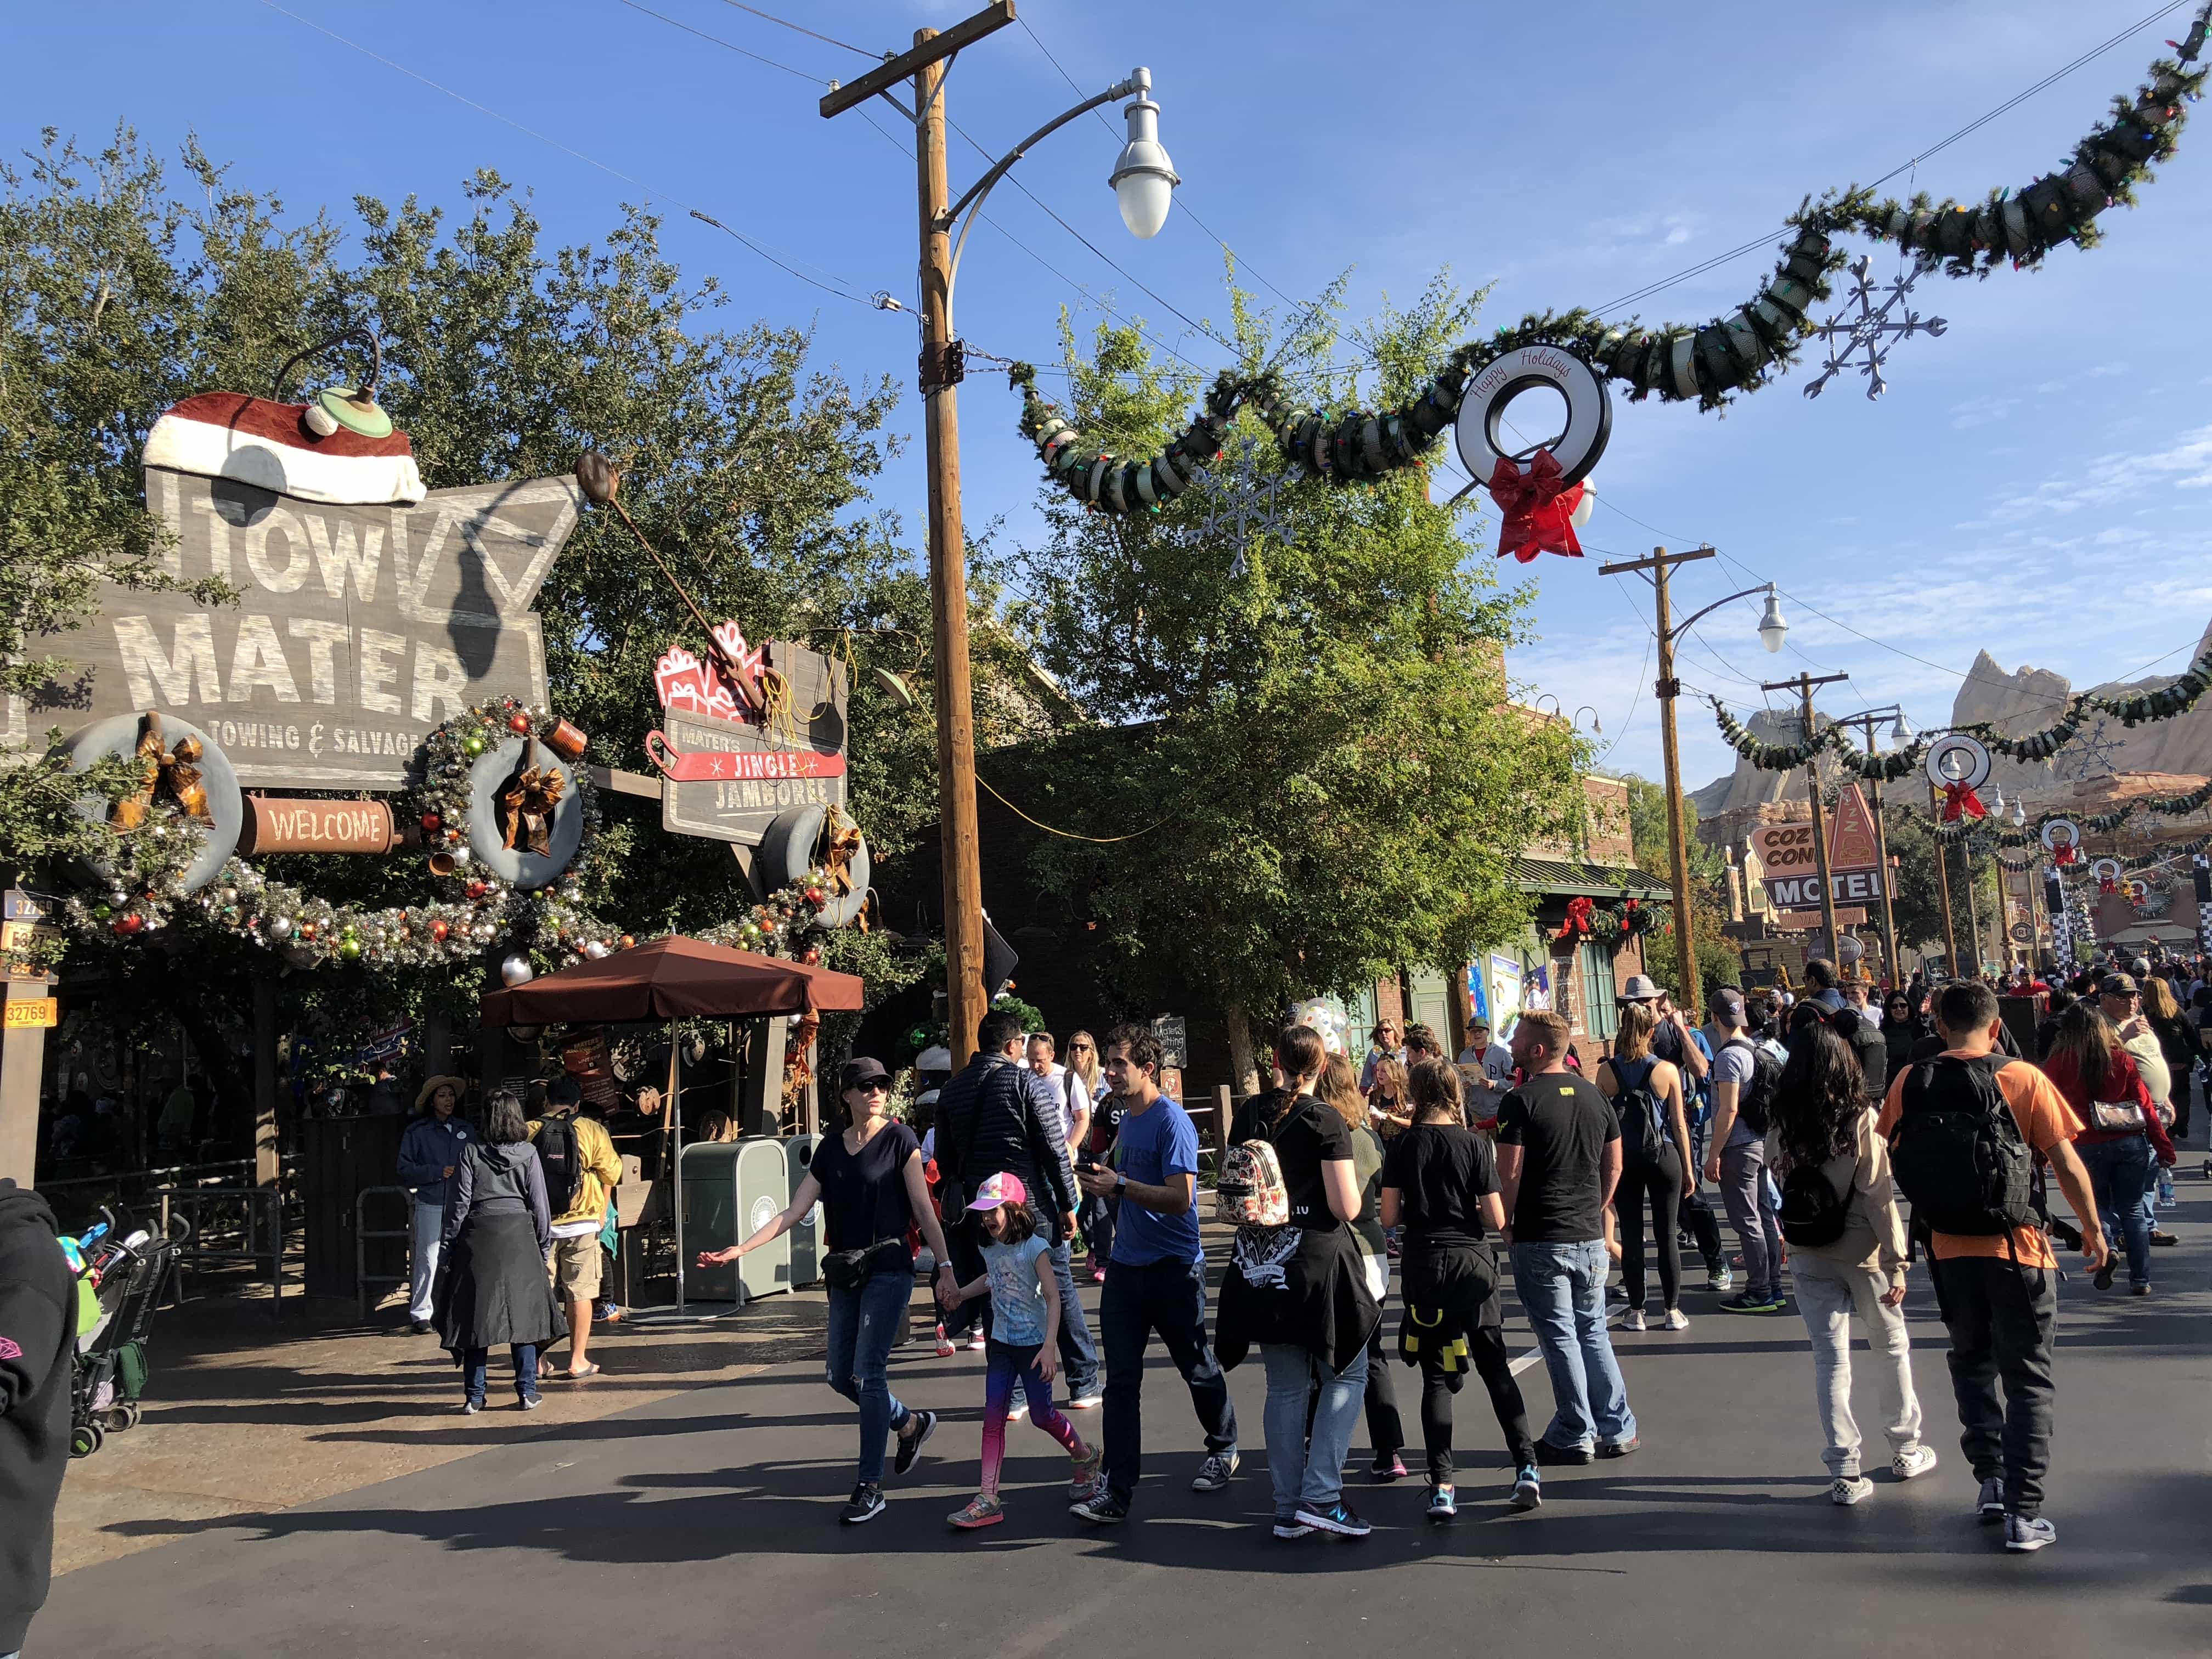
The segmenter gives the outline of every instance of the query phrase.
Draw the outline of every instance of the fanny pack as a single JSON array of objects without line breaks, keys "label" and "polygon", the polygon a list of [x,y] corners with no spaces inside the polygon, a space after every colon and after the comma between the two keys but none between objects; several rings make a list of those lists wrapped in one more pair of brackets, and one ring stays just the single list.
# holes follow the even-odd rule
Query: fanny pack
[{"label": "fanny pack", "polygon": [[823,1279],[832,1290],[857,1291],[878,1272],[912,1268],[904,1237],[890,1237],[859,1249],[830,1253],[821,1260]]},{"label": "fanny pack", "polygon": [[2144,1133],[2146,1129],[2145,1115],[2140,1104],[2131,1101],[2119,1102],[2096,1101],[2092,1103],[2092,1127],[2098,1131]]}]

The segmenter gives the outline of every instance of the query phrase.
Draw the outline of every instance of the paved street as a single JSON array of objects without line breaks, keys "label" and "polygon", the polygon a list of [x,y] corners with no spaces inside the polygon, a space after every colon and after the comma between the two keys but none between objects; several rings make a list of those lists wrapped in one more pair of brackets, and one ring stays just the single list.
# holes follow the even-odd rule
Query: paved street
[{"label": "paved street", "polygon": [[[1356,1475],[1347,1492],[1378,1528],[1365,1542],[1270,1540],[1257,1363],[1231,1374],[1246,1440],[1244,1471],[1225,1495],[1189,1492],[1199,1442],[1184,1393],[1157,1350],[1146,1396],[1150,1455],[1135,1519],[1113,1532],[1086,1530],[1065,1513],[1064,1458],[1032,1428],[1011,1429],[1006,1524],[978,1537],[951,1534],[943,1517],[970,1495],[977,1466],[981,1355],[939,1361],[917,1345],[894,1361],[894,1389],[947,1419],[884,1519],[856,1531],[835,1522],[851,1482],[854,1415],[799,1364],[495,1445],[478,1455],[287,1511],[158,1524],[173,1540],[63,1577],[32,1635],[32,1655],[382,1654],[472,1648],[574,1652],[1103,1654],[1202,1644],[1232,1651],[1775,1654],[1790,1659],[1891,1651],[2039,1655],[2095,1647],[2154,1656],[2212,1652],[2212,1522],[2205,1498],[2212,1190],[2185,1164],[2178,1249],[2158,1252],[2159,1294],[2142,1304],[2071,1280],[2062,1292],[2060,1408],[2050,1507],[2061,1544],[2035,1557],[2008,1557],[1966,1512],[1974,1489],[1958,1455],[1942,1339],[1923,1274],[1911,1299],[1917,1378],[1942,1468],[1908,1487],[1878,1472],[1875,1498],[1850,1510],[1826,1502],[1803,1332],[1796,1318],[1731,1319],[1692,1292],[1689,1331],[1620,1338],[1646,1449],[1628,1462],[1549,1472],[1544,1508],[1526,1516],[1505,1510],[1503,1460],[1479,1387],[1461,1395],[1463,1517],[1448,1532],[1424,1524],[1419,1480],[1377,1490]],[[1543,1370],[1522,1375],[1538,1424],[1548,1408]],[[1417,1435],[1410,1372],[1399,1369],[1402,1405]],[[478,1422],[504,1432],[514,1420],[498,1409]]]}]

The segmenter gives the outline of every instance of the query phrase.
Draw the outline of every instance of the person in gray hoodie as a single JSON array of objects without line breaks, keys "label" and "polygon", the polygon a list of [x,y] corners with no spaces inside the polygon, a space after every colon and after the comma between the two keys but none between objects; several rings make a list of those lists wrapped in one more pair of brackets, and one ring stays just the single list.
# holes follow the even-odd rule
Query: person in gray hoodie
[{"label": "person in gray hoodie", "polygon": [[70,1452],[76,1296],[73,1277],[58,1243],[55,1218],[44,1197],[0,1179],[0,1654],[12,1659],[23,1643],[31,1620],[46,1601],[50,1575],[54,1513]]}]

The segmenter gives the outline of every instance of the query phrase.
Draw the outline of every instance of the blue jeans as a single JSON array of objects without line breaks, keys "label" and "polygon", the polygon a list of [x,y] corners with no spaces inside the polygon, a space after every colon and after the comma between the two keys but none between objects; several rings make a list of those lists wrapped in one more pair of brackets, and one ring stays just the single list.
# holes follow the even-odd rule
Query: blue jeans
[{"label": "blue jeans", "polygon": [[1510,1251],[1516,1292],[1538,1339],[1555,1398],[1555,1414],[1541,1437],[1559,1449],[1590,1450],[1594,1441],[1608,1445],[1624,1443],[1636,1435],[1636,1423],[1607,1334],[1604,1297],[1609,1264],[1603,1240],[1575,1243],[1515,1243]]},{"label": "blue jeans", "polygon": [[2107,1238],[2124,1237],[2130,1283],[2148,1284],[2149,1236],[2153,1224],[2151,1200],[2154,1189],[2154,1151],[2147,1137],[2137,1135],[2109,1142],[2075,1141],[2075,1150],[2087,1170]]},{"label": "blue jeans", "polygon": [[[483,1346],[464,1350],[461,1356],[465,1400],[482,1405],[485,1401],[488,1382],[489,1350]],[[515,1344],[510,1349],[514,1363],[518,1398],[526,1400],[538,1395],[538,1347],[533,1344]]]},{"label": "blue jeans", "polygon": [[1100,1362],[1084,1307],[1078,1295],[1072,1267],[1072,1247],[1065,1241],[1048,1250],[1058,1285],[1061,1314],[1058,1334],[1058,1346],[1067,1397],[1073,1401],[1097,1393],[1099,1387]]},{"label": "blue jeans", "polygon": [[830,1387],[860,1407],[860,1446],[857,1478],[860,1483],[880,1484],[884,1476],[887,1437],[895,1429],[903,1429],[911,1413],[890,1392],[887,1374],[888,1356],[905,1322],[913,1291],[913,1273],[894,1270],[875,1273],[856,1291],[830,1290],[826,1375]]},{"label": "blue jeans", "polygon": [[[1267,1395],[1263,1418],[1276,1517],[1286,1518],[1301,1506],[1327,1510],[1340,1501],[1342,1474],[1353,1429],[1362,1413],[1370,1355],[1364,1346],[1342,1372],[1333,1372],[1306,1348],[1291,1344],[1261,1344],[1267,1375]],[[1306,1414],[1310,1390],[1318,1384],[1318,1397],[1309,1431]]]}]

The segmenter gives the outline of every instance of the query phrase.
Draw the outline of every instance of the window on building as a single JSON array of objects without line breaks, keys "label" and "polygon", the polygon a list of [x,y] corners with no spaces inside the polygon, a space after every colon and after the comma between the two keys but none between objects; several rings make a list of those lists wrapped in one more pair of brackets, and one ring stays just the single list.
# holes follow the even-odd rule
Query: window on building
[{"label": "window on building", "polygon": [[1595,1038],[1610,1040],[1618,1030],[1615,977],[1611,951],[1607,945],[1585,942],[1580,948],[1579,973],[1583,1028]]}]

